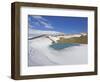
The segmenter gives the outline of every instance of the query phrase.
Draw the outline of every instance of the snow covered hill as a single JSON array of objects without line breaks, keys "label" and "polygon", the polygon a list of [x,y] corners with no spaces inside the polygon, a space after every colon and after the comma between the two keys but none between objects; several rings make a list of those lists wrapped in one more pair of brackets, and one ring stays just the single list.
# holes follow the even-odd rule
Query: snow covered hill
[{"label": "snow covered hill", "polygon": [[[88,60],[87,61],[88,56],[87,49],[88,51],[87,46],[87,44],[80,44],[79,46],[75,46],[67,48],[65,48],[61,50],[56,50],[50,47],[50,45],[54,44],[52,42],[52,40],[56,41],[61,37],[69,38],[74,37],[79,37],[83,34],[72,34],[68,35],[60,32],[52,31],[44,31],[32,29],[29,29],[29,38],[34,37],[32,38],[36,37],[37,37],[37,38],[29,40],[28,39],[29,43],[28,56],[28,65],[31,66],[39,66],[54,65],[67,65],[82,64],[86,64]],[[44,36],[41,36],[42,35]]]},{"label": "snow covered hill", "polygon": [[29,35],[28,33],[28,38],[37,37],[37,36],[46,35],[50,37],[55,40],[58,40],[62,37],[67,39],[71,38],[76,37],[86,36],[87,34],[87,33],[73,34],[65,34],[60,32],[54,31],[45,31],[41,30],[31,29],[29,27],[29,33],[28,31]]},{"label": "snow covered hill", "polygon": [[29,32],[27,33],[29,33],[29,37],[32,37],[33,35],[33,37],[45,34],[46,35],[57,35],[62,34],[64,33],[53,31],[45,31],[32,29],[29,28]]},{"label": "snow covered hill", "polygon": [[67,48],[60,50],[56,50],[50,47],[50,46],[52,43],[52,41],[45,37],[41,37],[33,40],[29,40],[29,48],[28,61],[28,65],[31,66],[41,66],[56,65],[71,65],[82,64],[86,64],[88,62],[87,57],[88,59],[88,54],[87,52],[88,48],[87,50],[87,46],[86,44],[82,44],[79,46],[75,46]]}]

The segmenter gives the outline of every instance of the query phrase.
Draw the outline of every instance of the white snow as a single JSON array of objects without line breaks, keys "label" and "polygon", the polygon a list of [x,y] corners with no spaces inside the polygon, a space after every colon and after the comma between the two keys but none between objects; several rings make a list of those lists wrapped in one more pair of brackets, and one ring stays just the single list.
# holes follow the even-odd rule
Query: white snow
[{"label": "white snow", "polygon": [[36,35],[40,35],[45,34],[50,35],[54,35],[63,34],[61,32],[51,31],[47,31],[37,30],[29,28],[29,35],[34,35],[32,36]]},{"label": "white snow", "polygon": [[75,37],[81,37],[81,34],[70,34],[70,35],[58,36],[57,36],[60,40],[60,37],[64,37],[63,38],[67,39]]},{"label": "white snow", "polygon": [[54,65],[73,65],[80,64],[84,64],[88,63],[88,52],[87,45],[83,44],[79,46],[76,46],[67,48],[60,50],[56,50],[48,46],[52,44],[52,41],[45,37],[41,37],[36,39],[30,40],[29,41],[29,48],[28,61],[28,65],[31,66],[39,66]]}]

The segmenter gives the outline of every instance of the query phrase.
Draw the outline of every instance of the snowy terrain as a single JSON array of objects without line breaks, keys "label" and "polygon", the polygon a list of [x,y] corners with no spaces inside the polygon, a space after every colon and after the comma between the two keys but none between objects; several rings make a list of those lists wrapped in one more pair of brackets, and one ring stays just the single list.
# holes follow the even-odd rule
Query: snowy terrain
[{"label": "snowy terrain", "polygon": [[45,37],[36,38],[38,39],[29,40],[29,48],[28,61],[28,65],[31,66],[39,66],[54,65],[71,65],[82,64],[86,64],[88,61],[88,55],[87,51],[88,53],[87,45],[85,44],[81,44],[80,46],[76,46],[62,49],[63,50],[56,50],[48,46],[52,44],[52,41],[44,36]]},{"label": "snowy terrain", "polygon": [[45,31],[37,30],[29,28],[29,38],[34,37],[45,34],[48,35],[56,35],[63,34],[61,32],[51,31]]}]

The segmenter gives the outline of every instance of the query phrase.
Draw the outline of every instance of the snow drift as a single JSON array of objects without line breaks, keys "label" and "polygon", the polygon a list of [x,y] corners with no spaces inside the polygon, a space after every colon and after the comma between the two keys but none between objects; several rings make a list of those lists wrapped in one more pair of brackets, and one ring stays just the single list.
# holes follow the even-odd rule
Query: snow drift
[{"label": "snow drift", "polygon": [[52,44],[52,40],[51,42],[48,38],[44,37],[41,37],[36,39],[30,40],[29,39],[29,44],[28,59],[28,66],[40,66],[55,65],[73,65],[80,64],[84,64],[88,63],[88,55],[87,51],[88,53],[87,45],[83,44],[79,46],[75,46],[67,48],[64,49],[59,51],[60,50],[55,50],[52,48],[48,46]]}]

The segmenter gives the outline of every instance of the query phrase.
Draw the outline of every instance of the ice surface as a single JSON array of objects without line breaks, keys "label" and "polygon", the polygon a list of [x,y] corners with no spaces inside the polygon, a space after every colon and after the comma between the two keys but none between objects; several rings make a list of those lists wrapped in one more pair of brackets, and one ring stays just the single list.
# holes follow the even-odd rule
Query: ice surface
[{"label": "ice surface", "polygon": [[28,59],[28,66],[42,66],[57,65],[71,65],[84,64],[88,63],[88,51],[87,46],[86,44],[82,44],[79,46],[70,47],[60,50],[56,50],[48,46],[52,44],[52,41],[45,37],[41,37],[36,39],[30,40],[29,41]]}]

